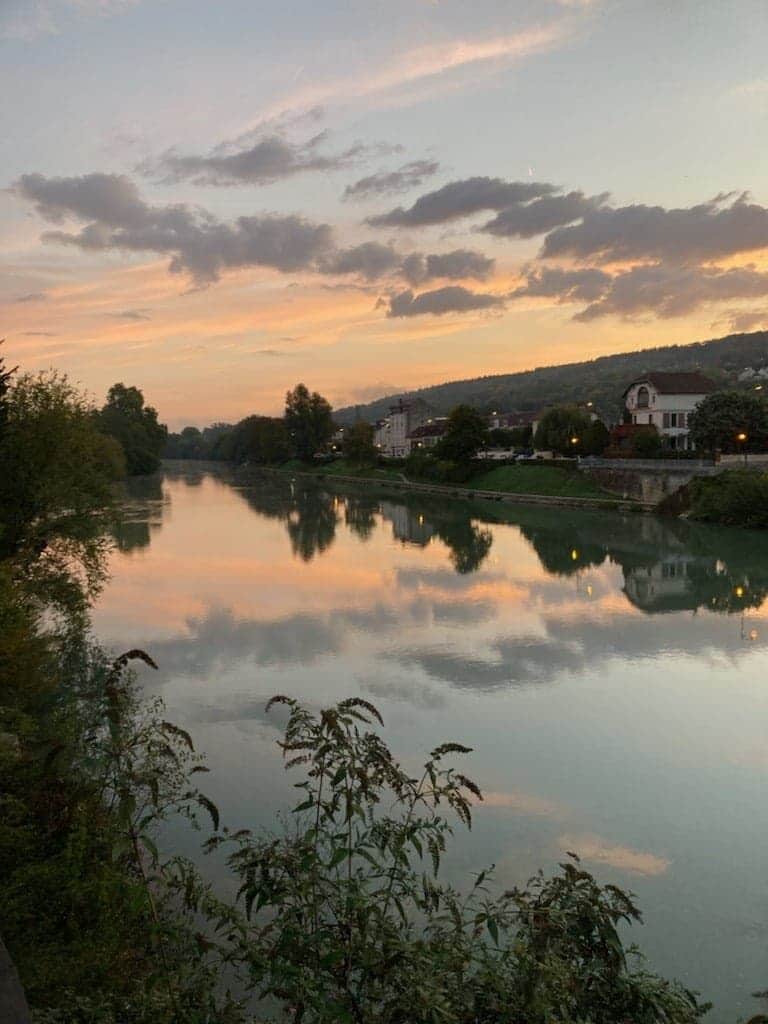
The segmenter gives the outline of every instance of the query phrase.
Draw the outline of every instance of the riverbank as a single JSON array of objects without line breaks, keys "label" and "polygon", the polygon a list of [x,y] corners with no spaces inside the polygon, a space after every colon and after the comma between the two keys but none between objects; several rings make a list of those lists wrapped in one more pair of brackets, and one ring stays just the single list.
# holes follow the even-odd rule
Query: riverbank
[{"label": "riverbank", "polygon": [[444,484],[408,479],[402,471],[392,467],[354,468],[341,459],[336,462],[315,466],[294,462],[278,467],[252,467],[257,473],[287,474],[320,481],[357,484],[371,482],[388,489],[471,499],[476,498],[510,503],[627,512],[652,512],[655,507],[652,503],[619,498],[606,493],[577,471],[547,466],[502,466],[483,470],[463,484]]}]

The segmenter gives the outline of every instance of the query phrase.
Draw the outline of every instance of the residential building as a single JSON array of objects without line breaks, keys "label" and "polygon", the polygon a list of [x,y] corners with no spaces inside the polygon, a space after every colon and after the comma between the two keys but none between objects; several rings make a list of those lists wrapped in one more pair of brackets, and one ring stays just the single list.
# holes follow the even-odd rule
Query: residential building
[{"label": "residential building", "polygon": [[374,425],[374,446],[383,454],[388,447],[389,441],[390,420],[387,417],[376,421]]},{"label": "residential building", "polygon": [[684,450],[691,448],[688,431],[690,415],[704,398],[716,389],[716,384],[698,372],[652,372],[634,380],[624,392],[626,410],[633,424],[654,426],[669,448]]},{"label": "residential building", "polygon": [[406,437],[407,454],[411,454],[415,451],[433,449],[445,434],[447,425],[447,417],[435,417],[422,424],[411,431]]},{"label": "residential building", "polygon": [[398,403],[390,407],[389,415],[386,419],[386,426],[376,430],[375,440],[382,455],[397,458],[405,457],[409,454],[408,435],[415,429],[425,423],[433,414],[432,408],[421,399],[415,399],[405,402],[401,399]]},{"label": "residential building", "polygon": [[530,427],[532,434],[536,431],[541,416],[541,412],[523,411],[505,413],[494,412],[488,417],[489,429],[517,429],[521,427]]}]

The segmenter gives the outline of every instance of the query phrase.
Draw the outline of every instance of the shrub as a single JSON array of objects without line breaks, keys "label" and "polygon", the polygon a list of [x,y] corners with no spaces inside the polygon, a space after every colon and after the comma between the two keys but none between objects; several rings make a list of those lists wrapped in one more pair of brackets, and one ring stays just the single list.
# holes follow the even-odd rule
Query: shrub
[{"label": "shrub", "polygon": [[407,476],[415,480],[421,480],[441,484],[463,484],[474,476],[478,468],[478,462],[455,462],[450,460],[437,458],[428,454],[414,453],[405,460],[404,467]]},{"label": "shrub", "polygon": [[708,522],[754,528],[768,528],[768,474],[744,470],[728,470],[714,477],[696,478],[690,485],[691,518]]},{"label": "shrub", "polygon": [[445,762],[470,750],[450,742],[433,749],[417,777],[405,772],[371,724],[382,725],[377,709],[356,697],[314,714],[292,699],[277,696],[269,704],[286,706],[289,714],[282,746],[289,770],[297,767],[304,775],[292,821],[277,835],[222,837],[210,841],[213,848],[235,842],[229,863],[239,877],[249,927],[236,937],[230,959],[248,968],[251,983],[262,995],[272,997],[304,1024],[435,1024],[444,1020],[464,1024],[549,1024],[553,1021],[604,1024],[693,1024],[705,1011],[694,995],[647,972],[624,951],[617,927],[641,919],[632,897],[613,886],[601,887],[573,856],[551,880],[539,874],[525,886],[494,895],[490,871],[478,874],[467,893],[438,881],[441,861],[453,829],[441,811],[448,808],[469,828],[473,801],[483,799],[475,783]]}]

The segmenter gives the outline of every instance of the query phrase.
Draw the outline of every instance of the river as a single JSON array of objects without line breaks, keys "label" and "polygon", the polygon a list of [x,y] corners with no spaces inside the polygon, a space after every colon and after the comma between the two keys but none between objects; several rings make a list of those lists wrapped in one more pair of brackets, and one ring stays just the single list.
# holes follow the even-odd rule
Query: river
[{"label": "river", "polygon": [[275,723],[263,712],[267,698],[281,692],[321,707],[350,695],[363,695],[381,709],[390,746],[414,770],[428,750],[447,739],[474,747],[462,768],[486,792],[470,834],[459,829],[447,870],[454,881],[493,863],[500,886],[524,881],[540,867],[550,870],[572,849],[599,878],[635,892],[646,921],[630,933],[660,973],[678,978],[715,1002],[712,1024],[759,1012],[750,992],[768,987],[768,884],[764,865],[768,827],[768,537],[649,517],[436,499],[370,489],[328,491],[314,484],[275,477],[240,486],[222,469],[175,463],[160,476],[132,481],[106,587],[94,612],[97,635],[117,650],[143,646],[159,664],[159,672],[141,671],[142,684],[165,699],[168,717],[190,730],[212,769],[205,786],[228,824],[239,827],[270,823],[296,793],[281,768]]}]

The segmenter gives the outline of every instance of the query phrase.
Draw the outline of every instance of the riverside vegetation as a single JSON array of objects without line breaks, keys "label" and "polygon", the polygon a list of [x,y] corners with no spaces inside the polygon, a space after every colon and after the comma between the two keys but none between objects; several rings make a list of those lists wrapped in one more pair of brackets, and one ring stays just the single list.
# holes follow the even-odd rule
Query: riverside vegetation
[{"label": "riverside vegetation", "polygon": [[[16,378],[0,372],[0,442],[3,548],[0,577],[0,934],[15,962],[36,1022],[45,1024],[241,1024],[269,1019],[319,1024],[502,1024],[692,1024],[707,1012],[694,994],[647,971],[637,951],[622,944],[622,927],[641,917],[629,893],[600,883],[571,856],[551,879],[538,874],[524,887],[498,892],[490,869],[475,876],[461,893],[440,881],[440,864],[455,825],[468,827],[481,790],[453,764],[470,752],[458,743],[444,743],[429,754],[418,777],[406,772],[387,749],[377,708],[356,697],[316,713],[287,696],[272,699],[271,712],[282,715],[286,768],[296,774],[297,804],[285,825],[268,834],[226,828],[196,780],[207,771],[190,735],[165,719],[161,702],[143,699],[129,668],[133,660],[153,664],[150,654],[134,649],[114,658],[88,636],[88,605],[104,580],[104,554],[115,509],[111,485],[120,468],[85,400],[61,377]],[[190,861],[166,849],[168,820],[179,818],[200,831],[204,850],[225,858],[239,891],[233,901],[220,898]],[[69,443],[83,456],[58,462]],[[25,467],[19,476],[5,471],[11,464]]]}]

